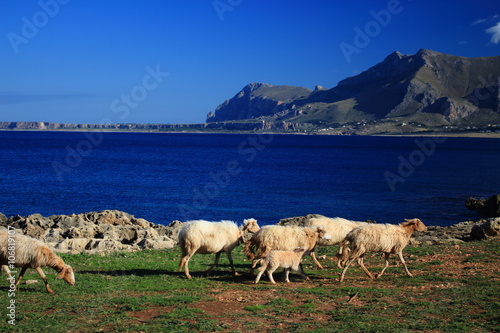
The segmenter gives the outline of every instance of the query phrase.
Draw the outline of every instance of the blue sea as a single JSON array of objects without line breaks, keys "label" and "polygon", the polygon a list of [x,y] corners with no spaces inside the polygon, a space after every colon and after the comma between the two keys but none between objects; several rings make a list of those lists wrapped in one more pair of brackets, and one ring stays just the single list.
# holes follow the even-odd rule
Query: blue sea
[{"label": "blue sea", "polygon": [[209,220],[233,220],[239,223],[246,218],[255,217],[261,225],[276,223],[283,218],[314,213],[357,220],[373,220],[386,223],[399,223],[405,218],[419,218],[428,225],[446,226],[470,219],[479,219],[479,215],[463,206],[468,196],[485,197],[500,193],[500,143],[498,139],[470,138],[331,136],[252,134],[117,133],[87,132],[2,131],[0,137],[0,211],[7,216],[39,213],[44,215],[81,213],[109,209],[121,210],[154,223],[167,224],[174,220],[204,219]]}]

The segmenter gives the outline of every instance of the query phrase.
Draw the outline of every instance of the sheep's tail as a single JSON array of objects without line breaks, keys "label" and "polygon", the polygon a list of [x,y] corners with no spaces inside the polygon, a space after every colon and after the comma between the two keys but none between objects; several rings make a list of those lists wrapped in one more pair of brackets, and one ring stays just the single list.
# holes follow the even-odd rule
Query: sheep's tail
[{"label": "sheep's tail", "polygon": [[248,259],[252,260],[255,258],[255,254],[253,251],[254,244],[253,244],[252,240],[248,240],[250,241],[245,242],[244,251],[245,254]]}]

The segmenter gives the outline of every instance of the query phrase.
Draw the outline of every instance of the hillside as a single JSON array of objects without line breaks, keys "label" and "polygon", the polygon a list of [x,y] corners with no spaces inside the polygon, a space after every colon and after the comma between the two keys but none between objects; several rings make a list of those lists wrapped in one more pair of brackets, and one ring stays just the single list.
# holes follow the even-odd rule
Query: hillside
[{"label": "hillside", "polygon": [[362,122],[369,127],[378,126],[395,122],[399,125],[405,123],[425,129],[447,126],[461,128],[500,123],[500,94],[499,90],[500,78],[500,56],[476,58],[467,58],[443,54],[428,50],[420,50],[416,55],[403,55],[398,52],[392,53],[382,62],[355,76],[340,81],[336,87],[329,89],[318,87],[313,91],[304,88],[253,83],[248,85],[231,99],[227,100],[216,108],[215,113],[210,113],[207,122],[230,121],[258,118],[265,121],[296,123],[318,127],[328,127],[357,122]]}]

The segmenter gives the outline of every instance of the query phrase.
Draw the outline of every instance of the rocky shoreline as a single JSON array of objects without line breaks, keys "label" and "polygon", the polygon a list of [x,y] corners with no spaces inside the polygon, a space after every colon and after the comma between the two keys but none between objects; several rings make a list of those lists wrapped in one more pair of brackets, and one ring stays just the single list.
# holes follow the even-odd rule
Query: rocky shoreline
[{"label": "rocky shoreline", "polygon": [[[118,251],[136,251],[148,249],[166,249],[173,248],[177,243],[177,236],[182,225],[181,221],[174,221],[167,225],[155,224],[121,211],[113,210],[104,210],[104,211],[67,215],[54,215],[47,217],[37,214],[26,216],[13,216],[8,218],[0,212],[0,228],[12,227],[19,232],[44,241],[57,252],[74,254],[81,253],[108,253]],[[458,244],[469,241],[500,236],[500,217],[482,219],[477,221],[468,221],[445,227],[428,226],[428,232],[416,232],[410,241],[410,245]],[[301,225],[307,217],[319,216],[315,214],[283,219],[277,224],[286,225]]]}]

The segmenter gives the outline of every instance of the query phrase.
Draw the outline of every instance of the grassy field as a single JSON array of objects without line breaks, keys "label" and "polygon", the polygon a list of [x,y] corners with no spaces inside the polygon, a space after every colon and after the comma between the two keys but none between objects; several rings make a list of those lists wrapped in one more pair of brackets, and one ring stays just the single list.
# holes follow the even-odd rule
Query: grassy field
[{"label": "grassy field", "polygon": [[[275,273],[276,285],[272,285],[265,275],[259,284],[253,284],[254,276],[249,274],[249,262],[244,259],[241,246],[234,251],[236,268],[242,275],[236,277],[231,276],[226,257],[221,256],[221,264],[208,278],[202,273],[213,260],[214,255],[195,255],[191,261],[190,268],[194,278],[190,280],[176,270],[181,256],[178,249],[104,255],[63,255],[63,259],[74,267],[77,283],[72,288],[63,281],[55,279],[55,271],[44,269],[56,294],[48,294],[35,271],[30,270],[24,278],[39,280],[37,284],[22,285],[15,297],[15,325],[8,324],[6,314],[0,324],[0,332],[186,332],[190,331],[215,332],[490,332],[500,331],[500,260],[500,248],[498,240],[466,243],[460,246],[440,245],[406,248],[405,255],[410,270],[415,276],[411,278],[403,274],[403,270],[394,257],[385,275],[378,280],[369,280],[357,265],[350,268],[342,285],[338,283],[339,270],[331,259],[334,248],[323,248],[318,253],[327,255],[323,262],[327,268],[322,271],[312,267],[310,258],[305,259],[305,272],[311,276],[311,281],[303,281],[299,275],[291,273],[291,284],[281,283],[281,270]],[[10,299],[8,284],[3,274],[0,289],[1,313],[7,314]],[[366,266],[376,273],[384,263],[379,255],[371,255],[365,259]]]}]

